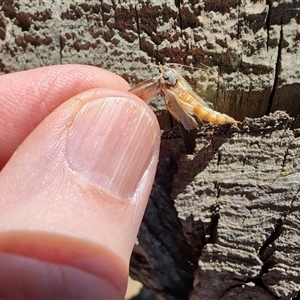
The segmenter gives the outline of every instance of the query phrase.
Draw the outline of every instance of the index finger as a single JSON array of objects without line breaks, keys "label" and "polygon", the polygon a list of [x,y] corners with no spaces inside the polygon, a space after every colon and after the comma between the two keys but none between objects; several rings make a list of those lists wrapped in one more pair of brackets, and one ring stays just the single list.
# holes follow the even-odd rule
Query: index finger
[{"label": "index finger", "polygon": [[100,87],[118,90],[128,90],[129,86],[127,82],[119,76],[103,69],[91,66],[83,65],[57,65],[9,74],[0,76],[0,168],[1,170],[16,149],[37,125],[50,113],[63,102],[80,93],[87,90]]}]

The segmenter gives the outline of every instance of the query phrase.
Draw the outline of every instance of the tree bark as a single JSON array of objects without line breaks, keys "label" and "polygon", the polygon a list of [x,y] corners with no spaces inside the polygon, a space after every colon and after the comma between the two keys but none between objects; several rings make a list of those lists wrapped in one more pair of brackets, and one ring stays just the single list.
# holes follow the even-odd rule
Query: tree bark
[{"label": "tree bark", "polygon": [[[194,88],[205,100],[213,103],[217,111],[225,113],[241,121],[246,117],[258,117],[280,109],[297,118],[300,110],[300,23],[299,0],[283,1],[278,0],[258,1],[217,1],[213,0],[191,1],[127,1],[93,0],[89,1],[27,0],[22,1],[4,0],[0,4],[0,71],[5,73],[47,65],[71,63],[79,63],[90,64],[108,69],[121,75],[133,85],[158,74],[157,63],[177,63],[192,66],[183,72]],[[165,109],[163,100],[158,98],[152,104],[153,109],[160,112]],[[160,118],[163,127],[168,127],[169,119],[163,114]],[[296,120],[295,126],[300,125],[300,120]]]},{"label": "tree bark", "polygon": [[197,134],[194,154],[186,154],[183,140],[179,128],[163,133],[160,158],[155,182],[131,260],[131,275],[164,299],[296,299],[300,289],[300,209],[300,143],[299,130],[290,130],[293,120],[285,113],[279,111],[271,115],[256,119],[246,119],[241,130],[234,126],[204,126]]}]

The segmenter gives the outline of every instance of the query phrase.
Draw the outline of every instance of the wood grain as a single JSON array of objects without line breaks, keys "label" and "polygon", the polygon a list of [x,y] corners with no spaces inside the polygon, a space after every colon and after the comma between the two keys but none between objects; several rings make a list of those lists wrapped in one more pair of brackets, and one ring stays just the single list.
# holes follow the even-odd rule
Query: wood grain
[{"label": "wood grain", "polygon": [[240,130],[235,126],[205,126],[197,134],[195,150],[193,154],[186,154],[183,140],[179,131],[165,132],[162,141],[160,161],[154,186],[132,258],[131,267],[132,276],[138,277],[147,288],[152,288],[159,295],[166,299],[252,299],[290,299],[297,296],[300,289],[300,265],[299,261],[300,245],[299,230],[300,206],[300,141],[299,132],[290,129],[293,119],[283,112],[277,112],[267,117],[246,120]]},{"label": "wood grain", "polygon": [[[54,0],[33,0],[19,1],[3,0],[0,4],[0,72],[5,73],[47,65],[71,63],[90,64],[108,69],[121,75],[133,85],[158,74],[157,63],[177,63],[193,67],[185,70],[183,74],[206,101],[212,102],[216,110],[227,114],[241,121],[246,117],[258,117],[279,109],[287,111],[290,115],[297,117],[300,110],[300,45],[299,4],[297,0],[285,1],[222,1],[132,1],[121,2],[92,0],[88,2],[81,0],[62,1]],[[165,109],[161,98],[156,98],[152,103],[153,109],[159,112]],[[162,116],[162,124],[166,124],[166,117]],[[294,126],[299,125],[299,119]]]}]

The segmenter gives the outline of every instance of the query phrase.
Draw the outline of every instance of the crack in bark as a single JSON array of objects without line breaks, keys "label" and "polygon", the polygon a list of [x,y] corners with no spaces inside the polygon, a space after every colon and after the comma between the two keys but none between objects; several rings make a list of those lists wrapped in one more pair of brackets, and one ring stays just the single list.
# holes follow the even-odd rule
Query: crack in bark
[{"label": "crack in bark", "polygon": [[267,35],[266,45],[267,47],[267,53],[269,49],[270,36],[269,34],[270,30],[271,10],[272,2],[269,0],[267,1],[266,2],[266,3],[269,7],[266,19]]},{"label": "crack in bark", "polygon": [[[271,113],[275,96],[278,88],[279,76],[281,69],[281,58],[282,54],[283,38],[283,22],[284,12],[281,17],[280,23],[281,25],[280,30],[280,34],[278,46],[277,58],[275,66],[275,71],[273,84],[270,95],[266,113],[267,114],[269,115]],[[267,47],[268,49],[269,35],[271,8],[270,10],[267,19]],[[270,0],[266,2],[270,4],[268,5],[271,5]]]},{"label": "crack in bark", "polygon": [[[265,241],[259,251],[259,255],[263,256],[264,253],[267,248],[280,236],[283,231],[283,229],[284,217],[283,219],[279,219],[275,225],[275,229],[274,230]],[[265,262],[266,262],[273,253],[273,250],[267,257],[262,260]],[[263,268],[266,267],[265,271],[262,274],[266,273],[270,266],[267,266],[267,264],[264,264]]]},{"label": "crack in bark", "polygon": [[140,30],[139,17],[137,7],[137,5],[134,6],[135,12],[135,17],[137,29],[138,39],[139,43],[139,47],[140,51],[142,51],[141,38],[140,34],[141,34]]},{"label": "crack in bark", "polygon": [[178,9],[178,14],[180,29],[180,33],[181,39],[183,35],[182,30],[183,32],[182,18],[180,6],[180,1],[176,0],[175,1],[175,5]]},{"label": "crack in bark", "polygon": [[[236,36],[237,40],[238,41],[242,40],[240,39],[241,37],[241,33],[240,18],[240,8],[242,4],[242,1],[240,0],[238,5],[237,14],[237,32]],[[241,53],[243,53],[242,51]]]},{"label": "crack in bark", "polygon": [[63,58],[63,54],[62,53],[63,49],[63,45],[61,33],[60,34],[60,38],[59,43],[60,47],[59,51],[60,55],[60,64],[64,63],[62,62]]},{"label": "crack in bark", "polygon": [[[211,215],[211,220],[209,228],[209,237],[206,241],[202,248],[207,244],[211,243],[212,244],[216,243],[218,239],[218,226],[220,217],[219,212],[219,206],[217,203],[214,207],[214,209]],[[218,195],[220,194],[220,190],[219,188]]]}]

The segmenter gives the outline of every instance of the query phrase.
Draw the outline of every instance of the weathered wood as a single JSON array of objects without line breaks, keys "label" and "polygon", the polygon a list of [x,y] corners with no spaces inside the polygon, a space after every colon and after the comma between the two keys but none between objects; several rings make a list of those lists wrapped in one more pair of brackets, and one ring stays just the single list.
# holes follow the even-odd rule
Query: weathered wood
[{"label": "weathered wood", "polygon": [[[249,117],[257,117],[279,109],[284,110],[293,116],[298,116],[300,109],[300,16],[298,0],[286,1],[275,0],[265,1],[215,1],[211,0],[193,1],[133,1],[93,0],[89,1],[27,0],[22,1],[2,0],[0,4],[0,72],[9,72],[47,65],[71,63],[81,63],[104,67],[119,74],[133,84],[158,74],[158,68],[152,63],[178,63],[202,69],[187,69],[184,74],[198,92],[208,101],[214,103],[216,110],[226,113],[239,120]],[[158,111],[164,110],[163,101],[158,98],[153,103],[153,108]],[[163,117],[163,125],[167,119]],[[203,63],[209,67],[203,68]],[[300,119],[295,124],[300,125]]]},{"label": "weathered wood", "polygon": [[300,143],[299,131],[290,130],[293,120],[285,112],[277,112],[270,116],[257,119],[246,119],[242,129],[235,127],[206,125],[197,135],[195,152],[189,155],[185,154],[184,143],[179,133],[172,131],[164,133],[161,148],[161,157],[154,186],[132,258],[131,265],[131,274],[143,282],[146,287],[154,290],[159,295],[167,299],[290,299],[297,296],[300,290]]}]

